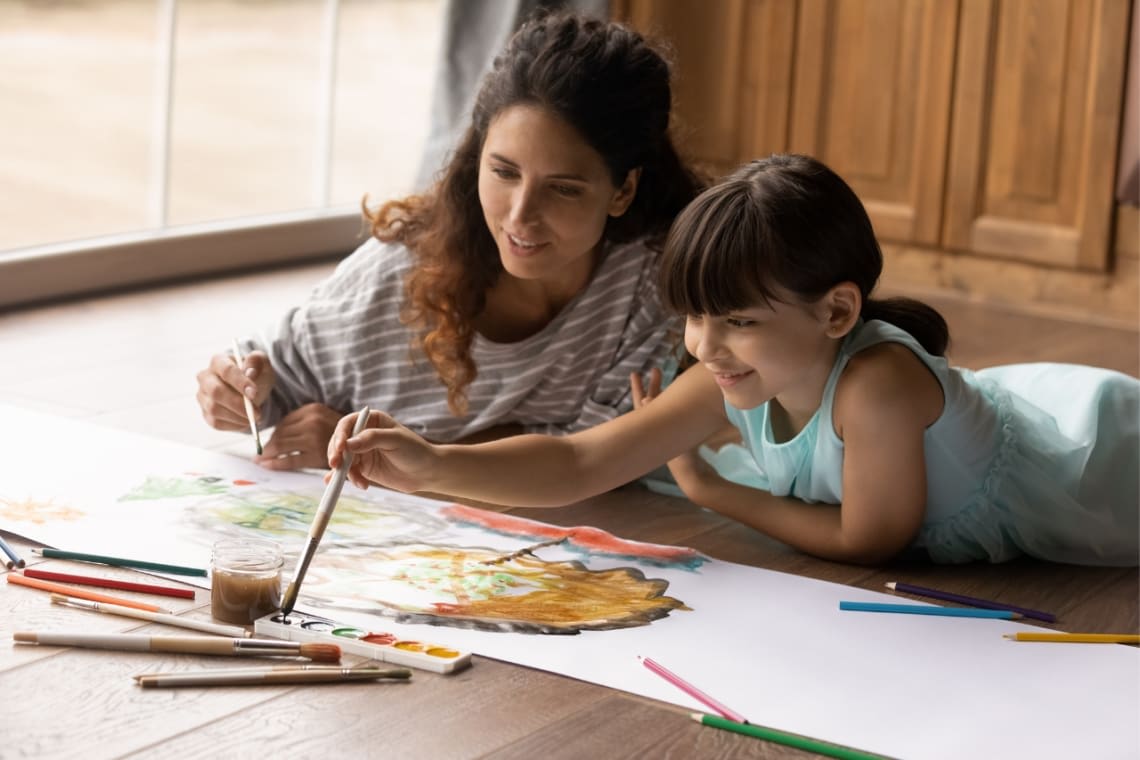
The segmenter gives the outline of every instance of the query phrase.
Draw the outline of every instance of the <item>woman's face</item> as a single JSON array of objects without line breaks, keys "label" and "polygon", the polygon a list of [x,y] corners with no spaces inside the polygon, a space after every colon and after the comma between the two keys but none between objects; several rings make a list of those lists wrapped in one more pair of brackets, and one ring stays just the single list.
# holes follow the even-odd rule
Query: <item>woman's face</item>
[{"label": "woman's face", "polygon": [[516,105],[503,110],[491,121],[480,158],[478,189],[485,220],[498,248],[505,271],[522,280],[540,280],[577,289],[585,286],[593,267],[594,255],[608,217],[623,214],[635,195],[638,171],[632,170],[621,187],[615,187],[601,155],[586,143],[572,126],[543,108],[531,105]]}]

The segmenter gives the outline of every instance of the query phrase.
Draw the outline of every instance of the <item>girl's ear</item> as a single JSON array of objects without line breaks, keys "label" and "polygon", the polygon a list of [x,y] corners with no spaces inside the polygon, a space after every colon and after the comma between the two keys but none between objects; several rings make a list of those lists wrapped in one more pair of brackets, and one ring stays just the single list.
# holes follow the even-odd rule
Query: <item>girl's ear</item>
[{"label": "girl's ear", "polygon": [[821,301],[825,323],[825,333],[832,338],[842,338],[853,329],[860,315],[862,308],[862,297],[858,286],[848,280],[833,286],[824,296]]},{"label": "girl's ear", "polygon": [[618,189],[610,203],[608,211],[609,216],[618,217],[623,215],[635,197],[642,169],[638,166],[628,172],[624,182]]}]

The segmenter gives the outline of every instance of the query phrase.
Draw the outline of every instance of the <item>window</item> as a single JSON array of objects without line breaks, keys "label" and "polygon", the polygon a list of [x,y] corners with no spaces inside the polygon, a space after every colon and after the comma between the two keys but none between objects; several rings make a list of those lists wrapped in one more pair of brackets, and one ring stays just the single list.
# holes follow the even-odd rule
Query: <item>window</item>
[{"label": "window", "polygon": [[75,0],[65,3],[10,0],[0,4],[0,102],[5,103],[0,137],[0,305],[167,276],[347,251],[361,237],[360,204],[365,194],[375,201],[410,192],[425,138],[444,0]]}]

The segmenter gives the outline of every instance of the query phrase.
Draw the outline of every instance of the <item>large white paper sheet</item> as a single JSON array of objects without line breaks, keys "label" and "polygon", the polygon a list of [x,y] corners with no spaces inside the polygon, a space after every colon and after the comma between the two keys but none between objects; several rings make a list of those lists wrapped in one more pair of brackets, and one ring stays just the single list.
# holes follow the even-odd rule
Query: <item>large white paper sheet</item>
[{"label": "large white paper sheet", "polygon": [[[706,558],[687,550],[627,542],[591,529],[571,530],[376,489],[362,492],[348,485],[301,590],[299,609],[376,631],[387,631],[585,680],[699,710],[704,707],[641,665],[639,655],[653,658],[755,723],[905,759],[1010,756],[1140,758],[1140,652],[1120,645],[1017,644],[1001,635],[1030,627],[1005,621],[839,612],[840,599],[887,601],[892,596]],[[60,548],[205,567],[211,542],[224,535],[253,533],[280,539],[295,558],[324,487],[318,475],[268,472],[242,459],[0,406],[0,528]],[[484,559],[563,538],[497,566]]]}]

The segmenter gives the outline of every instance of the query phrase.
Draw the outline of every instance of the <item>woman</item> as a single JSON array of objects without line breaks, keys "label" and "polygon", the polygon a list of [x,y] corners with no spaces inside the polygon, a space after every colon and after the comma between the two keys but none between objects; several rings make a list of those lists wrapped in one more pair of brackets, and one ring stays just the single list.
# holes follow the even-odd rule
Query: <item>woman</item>
[{"label": "woman", "polygon": [[654,289],[659,248],[673,218],[703,187],[703,180],[679,158],[668,132],[671,98],[669,64],[637,33],[619,24],[569,15],[549,15],[525,23],[513,37],[481,84],[467,131],[429,194],[389,202],[370,214],[373,239],[349,256],[303,305],[290,311],[268,337],[243,341],[245,360],[239,367],[229,354],[217,354],[198,376],[198,400],[206,420],[220,430],[246,429],[242,394],[254,402],[259,426],[277,425],[258,462],[271,469],[326,466],[327,443],[340,416],[365,404],[386,412],[431,441],[471,441],[520,432],[566,433],[589,427],[631,409],[628,379],[668,360],[677,324],[660,306]]}]

